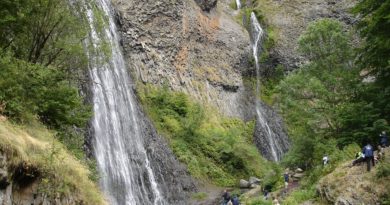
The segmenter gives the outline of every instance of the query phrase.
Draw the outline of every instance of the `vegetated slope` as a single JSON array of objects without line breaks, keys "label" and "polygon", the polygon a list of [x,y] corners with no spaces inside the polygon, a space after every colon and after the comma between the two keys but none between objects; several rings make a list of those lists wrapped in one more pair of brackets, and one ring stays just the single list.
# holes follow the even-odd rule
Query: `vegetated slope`
[{"label": "vegetated slope", "polygon": [[384,161],[380,162],[368,173],[366,163],[362,163],[357,166],[349,167],[351,161],[342,164],[331,173],[321,179],[318,184],[317,189],[321,197],[329,202],[336,204],[350,205],[359,204],[390,204],[390,193],[389,189],[390,179],[390,148],[386,148]]},{"label": "vegetated slope", "polygon": [[40,124],[36,122],[32,122],[32,124],[23,126],[12,124],[3,117],[0,121],[0,204],[34,204],[38,203],[59,204],[88,204],[93,205],[106,204],[96,184],[89,177],[93,177],[86,167],[66,150],[63,145],[54,138],[54,133],[46,129]]},{"label": "vegetated slope", "polygon": [[252,121],[246,123],[238,118],[234,118],[224,117],[212,107],[204,106],[193,101],[191,97],[181,92],[173,92],[168,90],[168,88],[159,88],[151,85],[140,86],[139,93],[140,98],[149,116],[152,120],[159,133],[166,137],[173,151],[180,161],[186,164],[191,175],[202,182],[210,183],[222,186],[233,186],[237,184],[240,178],[248,178],[251,176],[263,177],[269,172],[273,171],[272,164],[261,157],[253,142],[253,132],[254,122]]}]

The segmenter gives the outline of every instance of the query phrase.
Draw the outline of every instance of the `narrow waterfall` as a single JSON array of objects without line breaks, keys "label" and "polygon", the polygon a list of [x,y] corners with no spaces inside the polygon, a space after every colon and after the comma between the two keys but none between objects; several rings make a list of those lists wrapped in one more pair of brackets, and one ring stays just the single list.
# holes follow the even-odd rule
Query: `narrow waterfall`
[{"label": "narrow waterfall", "polygon": [[259,60],[259,56],[261,52],[262,43],[265,37],[265,33],[260,24],[254,12],[252,12],[250,18],[251,26],[252,44],[253,56],[255,60],[256,72],[257,79],[256,82],[256,106],[257,124],[262,133],[260,142],[258,146],[261,146],[262,154],[270,160],[279,161],[288,148],[288,143],[287,136],[285,135],[281,126],[272,126],[276,129],[272,129],[267,119],[270,117],[265,116],[266,112],[265,105],[261,102],[259,97],[261,90],[261,73]]},{"label": "narrow waterfall", "polygon": [[240,0],[236,0],[236,2],[237,10],[241,9],[242,5],[241,7],[241,1]]},{"label": "narrow waterfall", "polygon": [[[92,32],[89,39],[89,45],[94,47],[94,51],[89,53],[90,62],[89,69],[89,74],[92,82],[91,89],[93,97],[93,107],[94,115],[91,124],[94,152],[101,177],[100,184],[108,199],[111,205],[128,205],[132,204],[147,205],[160,205],[167,204],[159,190],[154,174],[143,143],[143,138],[138,124],[139,120],[137,115],[134,94],[132,90],[132,81],[126,68],[119,44],[119,39],[110,0],[95,0],[96,5],[104,12],[108,19],[107,25],[99,33],[96,27],[94,13],[91,4],[85,3],[84,6]],[[110,45],[109,54],[99,49],[103,41]]]}]

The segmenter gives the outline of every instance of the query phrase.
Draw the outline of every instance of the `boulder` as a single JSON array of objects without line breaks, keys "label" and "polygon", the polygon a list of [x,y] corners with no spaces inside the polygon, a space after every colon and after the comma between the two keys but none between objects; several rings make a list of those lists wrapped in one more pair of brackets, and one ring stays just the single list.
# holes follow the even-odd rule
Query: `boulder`
[{"label": "boulder", "polygon": [[242,188],[250,188],[251,186],[251,184],[247,181],[243,179],[241,179],[239,183],[239,187]]},{"label": "boulder", "polygon": [[251,185],[256,184],[256,185],[260,185],[261,180],[255,177],[250,177],[249,180],[249,182]]},{"label": "boulder", "polygon": [[303,173],[304,171],[302,170],[304,169],[298,168],[294,171],[297,173]]},{"label": "boulder", "polygon": [[294,178],[296,178],[300,179],[304,177],[306,175],[303,173],[296,173],[291,176]]}]

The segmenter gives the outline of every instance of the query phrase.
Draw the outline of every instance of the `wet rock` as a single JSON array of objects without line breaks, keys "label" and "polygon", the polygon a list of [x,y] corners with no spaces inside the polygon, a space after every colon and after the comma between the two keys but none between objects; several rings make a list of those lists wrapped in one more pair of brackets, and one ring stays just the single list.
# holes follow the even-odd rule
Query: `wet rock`
[{"label": "wet rock", "polygon": [[216,7],[217,3],[218,0],[195,0],[196,2],[203,11],[207,11],[208,12],[214,8]]},{"label": "wet rock", "polygon": [[[258,108],[261,113],[263,117],[264,122],[258,118],[257,117],[256,122],[254,136],[254,142],[260,152],[266,159],[274,161],[278,161],[281,159],[285,152],[287,152],[290,144],[287,134],[286,134],[283,122],[281,118],[277,113],[264,103],[260,103],[260,105]],[[276,141],[274,143],[278,146],[277,149],[273,149],[271,146],[269,137]],[[271,131],[272,136],[270,136],[268,131]]]},{"label": "wet rock", "polygon": [[239,183],[239,187],[242,188],[250,188],[251,186],[251,184],[247,181],[243,179],[241,179]]}]

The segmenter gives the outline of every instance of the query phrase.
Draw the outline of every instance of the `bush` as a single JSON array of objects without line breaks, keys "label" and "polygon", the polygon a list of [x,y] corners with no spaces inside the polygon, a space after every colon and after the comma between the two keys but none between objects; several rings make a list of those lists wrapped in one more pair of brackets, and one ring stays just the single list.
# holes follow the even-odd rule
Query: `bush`
[{"label": "bush", "polygon": [[23,60],[19,60],[12,57],[8,54],[0,54],[0,65],[1,69],[0,76],[0,102],[5,105],[5,109],[0,113],[20,122],[28,122],[33,116],[37,116],[41,121],[54,128],[59,129],[61,126],[72,125],[84,127],[91,114],[89,107],[83,104],[83,100],[79,94],[77,88],[70,85],[69,81],[66,79],[66,75],[63,71],[49,67],[41,66],[43,65],[29,63]]},{"label": "bush", "polygon": [[390,176],[390,164],[388,163],[383,163],[381,164],[380,164],[377,171],[376,176],[378,179],[385,178]]}]

